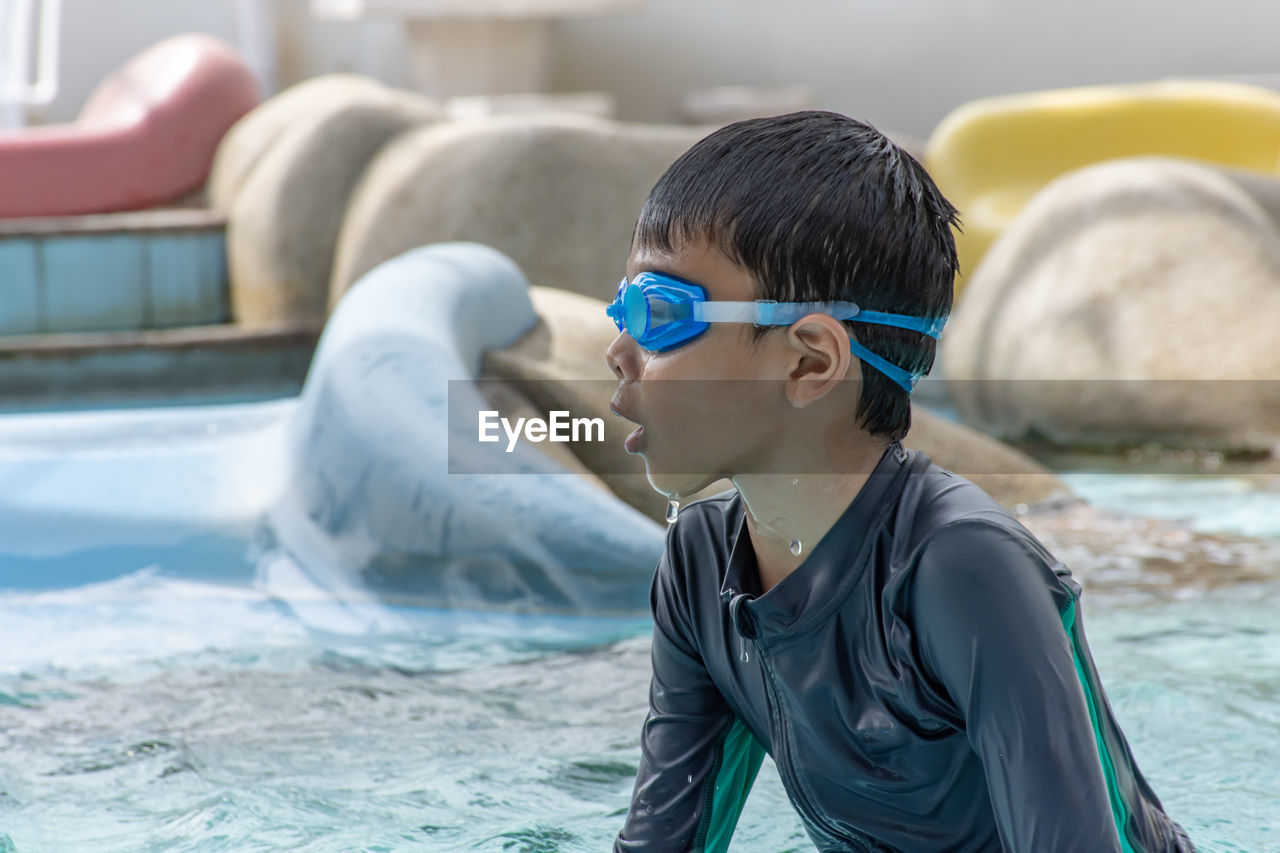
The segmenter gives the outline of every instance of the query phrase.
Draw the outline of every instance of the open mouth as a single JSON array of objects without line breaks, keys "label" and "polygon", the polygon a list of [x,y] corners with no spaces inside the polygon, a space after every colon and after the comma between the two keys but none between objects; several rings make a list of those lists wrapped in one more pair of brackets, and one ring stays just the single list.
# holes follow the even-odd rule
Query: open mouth
[{"label": "open mouth", "polygon": [[[636,453],[641,446],[645,429],[642,424],[626,436],[623,442],[625,450],[629,453]],[[624,419],[639,424],[638,420],[619,407],[616,397],[610,404],[610,410],[616,415]]]}]

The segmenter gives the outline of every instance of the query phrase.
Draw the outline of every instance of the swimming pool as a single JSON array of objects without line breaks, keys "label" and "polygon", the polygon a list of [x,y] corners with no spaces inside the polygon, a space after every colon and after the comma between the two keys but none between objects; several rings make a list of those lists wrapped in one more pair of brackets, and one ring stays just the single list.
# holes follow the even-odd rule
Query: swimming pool
[{"label": "swimming pool", "polygon": [[[0,851],[283,850],[596,851],[606,849],[622,822],[634,777],[648,685],[648,624],[642,620],[484,615],[333,601],[314,595],[292,598],[278,586],[185,570],[180,549],[115,576],[69,588],[0,590]],[[1276,577],[1185,592],[1158,588],[1140,593],[1087,582],[1084,613],[1096,662],[1137,760],[1166,807],[1204,851],[1280,850],[1280,574]],[[1246,488],[1238,478],[1136,477],[1078,472],[1067,479],[1099,504],[1188,518],[1201,527],[1224,530],[1222,494]],[[734,850],[812,850],[769,762],[765,763],[735,835]],[[1248,512],[1250,534],[1280,539],[1280,492],[1253,490]],[[273,556],[242,541],[261,573]]]}]

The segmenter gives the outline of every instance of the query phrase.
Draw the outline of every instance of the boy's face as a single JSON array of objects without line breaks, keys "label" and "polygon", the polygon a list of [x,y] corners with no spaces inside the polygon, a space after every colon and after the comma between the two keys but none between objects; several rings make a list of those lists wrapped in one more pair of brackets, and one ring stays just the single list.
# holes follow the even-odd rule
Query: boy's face
[{"label": "boy's face", "polygon": [[[721,478],[750,470],[777,442],[786,404],[781,381],[786,378],[785,362],[775,350],[784,332],[771,333],[752,347],[749,323],[713,323],[698,338],[662,353],[645,350],[626,332],[619,333],[606,352],[606,359],[620,383],[612,401],[615,412],[642,426],[626,438],[627,451],[643,456],[653,488],[674,498],[690,494]],[[751,301],[757,298],[753,278],[710,244],[700,241],[677,245],[671,254],[633,247],[625,270],[629,279],[644,271],[662,272],[703,286],[710,301]]]}]

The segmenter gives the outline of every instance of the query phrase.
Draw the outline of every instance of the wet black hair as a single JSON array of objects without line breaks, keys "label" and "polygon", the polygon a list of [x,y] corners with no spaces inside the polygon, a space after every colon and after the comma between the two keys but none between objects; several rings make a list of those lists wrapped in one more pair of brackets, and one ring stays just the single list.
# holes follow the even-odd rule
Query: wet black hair
[{"label": "wet black hair", "polygon": [[[679,243],[703,239],[755,278],[759,298],[781,301],[852,301],[867,309],[935,318],[950,313],[958,264],[952,228],[960,228],[959,214],[938,189],[922,165],[876,128],[839,113],[814,110],[736,122],[709,134],[676,160],[655,185],[640,211],[634,236],[638,247],[670,253]],[[873,435],[903,438],[912,424],[909,395],[888,377],[863,362],[863,387],[856,414],[859,425]],[[936,341],[920,332],[846,321],[847,328],[860,343],[908,371],[928,371],[936,355]],[[752,343],[777,327],[754,326]]]}]

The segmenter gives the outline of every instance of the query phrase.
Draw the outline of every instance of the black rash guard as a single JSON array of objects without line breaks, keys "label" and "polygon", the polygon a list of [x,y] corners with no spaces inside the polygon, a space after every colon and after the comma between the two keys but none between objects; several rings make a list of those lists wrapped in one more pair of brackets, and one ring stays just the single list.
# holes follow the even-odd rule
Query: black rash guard
[{"label": "black rash guard", "polygon": [[1184,830],[1169,817],[1139,770],[1102,689],[1081,624],[1079,583],[1018,521],[978,487],[894,442],[861,491],[796,570],[763,595],[740,494],[735,489],[688,505],[671,528],[650,589],[654,626],[649,714],[641,732],[642,757],[627,819],[613,851],[724,851],[766,751],[774,759],[792,803],[820,851],[1035,851],[1039,853],[1195,851]]}]

